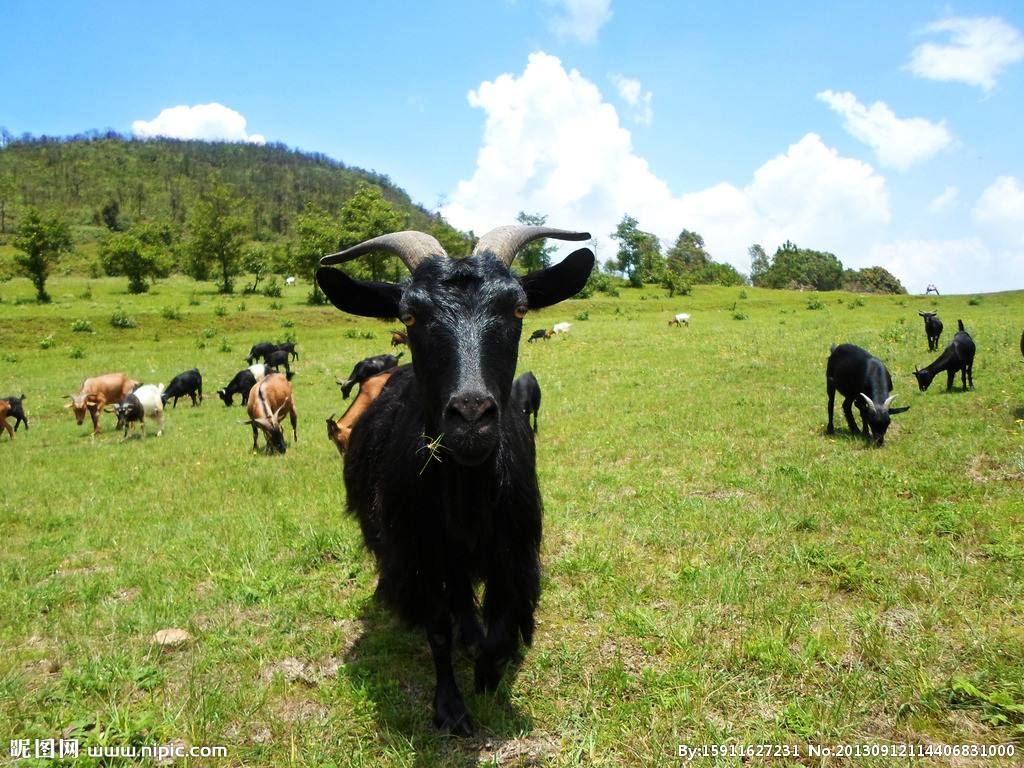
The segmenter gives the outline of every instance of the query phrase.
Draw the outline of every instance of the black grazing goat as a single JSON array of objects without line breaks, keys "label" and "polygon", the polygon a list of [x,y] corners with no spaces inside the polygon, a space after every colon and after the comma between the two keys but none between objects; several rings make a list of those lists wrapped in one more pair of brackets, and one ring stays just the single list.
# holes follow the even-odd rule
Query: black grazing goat
[{"label": "black grazing goat", "polygon": [[533,431],[536,435],[538,429],[537,422],[541,400],[541,391],[539,383],[532,372],[528,371],[514,380],[512,387],[512,401],[526,417],[528,424],[531,412],[533,416]]},{"label": "black grazing goat", "polygon": [[6,415],[14,419],[14,431],[16,432],[23,421],[27,432],[29,428],[29,422],[24,410],[23,401],[26,396],[22,393],[20,397],[12,396],[3,399],[10,405]]},{"label": "black grazing goat", "polygon": [[947,371],[947,391],[952,390],[956,373],[961,372],[963,390],[968,390],[968,384],[973,390],[973,363],[976,351],[975,343],[969,334],[965,331],[962,320],[958,320],[958,330],[952,341],[934,362],[922,369],[915,369],[914,373],[921,391],[926,391],[937,374],[943,371]]},{"label": "black grazing goat", "polygon": [[293,341],[287,341],[276,344],[276,349],[279,351],[283,351],[288,352],[292,359],[297,360],[299,357],[296,348],[296,343]]},{"label": "black grazing goat", "polygon": [[367,380],[387,370],[397,367],[399,359],[405,354],[401,352],[397,355],[383,354],[361,360],[353,368],[346,380],[336,379],[336,383],[340,386],[343,399],[347,399],[352,388],[357,384],[361,385]]},{"label": "black grazing goat", "polygon": [[256,383],[256,377],[250,369],[243,369],[236,374],[228,385],[217,392],[218,395],[227,407],[233,405],[233,398],[235,394],[239,394],[241,398],[241,405],[246,405],[247,399],[250,391]]},{"label": "black grazing goat", "polygon": [[895,396],[891,395],[892,379],[883,362],[860,347],[850,344],[842,344],[837,346],[833,345],[827,364],[826,373],[828,400],[828,417],[827,434],[834,434],[834,399],[837,390],[844,396],[842,407],[848,426],[853,434],[860,434],[852,413],[852,405],[856,405],[861,413],[864,436],[878,445],[882,445],[892,416],[909,410],[909,406],[894,408],[890,407]]},{"label": "black grazing goat", "polygon": [[[413,275],[401,285],[354,280],[339,270],[320,268],[317,283],[338,309],[358,315],[383,318],[399,317],[408,329],[414,364],[398,369],[352,430],[344,471],[349,510],[358,517],[366,545],[374,555],[379,569],[378,595],[410,625],[425,628],[435,666],[434,725],[458,734],[471,734],[473,727],[452,670],[453,622],[475,663],[475,688],[494,691],[522,641],[531,644],[540,585],[541,500],[536,476],[534,443],[528,424],[510,401],[523,320],[528,310],[552,305],[582,290],[595,260],[589,249],[578,250],[557,265],[516,278],[509,269],[517,252],[529,242],[544,237],[583,241],[590,235],[542,227],[498,227],[481,238],[470,257],[451,260],[434,237],[414,231],[381,236],[321,260],[330,265],[373,251],[386,250],[400,256]],[[478,581],[485,585],[480,625],[474,589]]]},{"label": "black grazing goat", "polygon": [[551,337],[552,333],[549,329],[538,329],[533,332],[527,340],[529,344],[539,339],[547,340]]},{"label": "black grazing goat", "polygon": [[202,388],[202,377],[197,367],[177,375],[172,379],[160,397],[164,405],[173,398],[173,408],[176,408],[177,399],[189,396],[194,406],[201,404],[203,399]]},{"label": "black grazing goat", "polygon": [[290,359],[290,353],[286,350],[280,349],[276,349],[266,354],[264,358],[267,369],[269,374],[271,369],[276,370],[283,366],[286,373],[287,380],[292,380],[292,374],[289,363]]},{"label": "black grazing goat", "polygon": [[923,318],[930,352],[938,349],[939,342],[943,329],[943,324],[935,312],[919,312],[919,315]]}]

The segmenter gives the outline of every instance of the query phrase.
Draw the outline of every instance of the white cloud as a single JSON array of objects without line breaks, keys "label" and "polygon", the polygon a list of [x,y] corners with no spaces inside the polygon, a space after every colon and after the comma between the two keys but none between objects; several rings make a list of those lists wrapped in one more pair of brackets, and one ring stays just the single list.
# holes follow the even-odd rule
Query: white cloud
[{"label": "white cloud", "polygon": [[943,120],[936,124],[922,118],[900,118],[883,102],[877,101],[869,107],[859,102],[854,93],[826,90],[817,94],[817,98],[843,117],[845,130],[859,140],[872,147],[882,165],[904,170],[916,163],[931,157],[952,143],[953,139]]},{"label": "white cloud", "polygon": [[926,26],[926,32],[949,34],[949,42],[944,44],[930,42],[919,45],[912,53],[908,67],[917,76],[934,80],[963,82],[989,91],[995,87],[997,78],[1009,65],[1024,59],[1024,39],[1018,30],[996,17],[949,17]]},{"label": "white cloud", "polygon": [[231,141],[264,144],[266,140],[262,134],[247,134],[246,129],[246,118],[236,111],[215,102],[191,106],[180,105],[162,110],[157,117],[150,121],[137,120],[132,123],[132,133],[141,138],[163,137],[220,141]]},{"label": "white cloud", "polygon": [[645,125],[650,125],[653,118],[652,100],[653,96],[651,90],[644,91],[640,80],[626,77],[620,74],[614,74],[609,78],[617,90],[620,97],[629,107],[629,113],[634,122]]},{"label": "white cloud", "polygon": [[559,12],[549,20],[549,28],[562,40],[571,39],[584,44],[595,43],[600,29],[612,19],[611,0],[546,0],[547,4],[556,7]]},{"label": "white cloud", "polygon": [[946,212],[953,208],[956,204],[959,193],[957,187],[953,186],[946,186],[944,190],[929,203],[928,208],[929,212],[933,214],[938,214]]},{"label": "white cloud", "polygon": [[1015,288],[1024,283],[1024,260],[1007,260],[1003,253],[994,248],[981,236],[945,240],[901,240],[877,244],[872,247],[865,263],[881,265],[897,275],[910,293],[923,293],[928,284],[934,283],[943,294],[957,294]]},{"label": "white cloud", "polygon": [[978,223],[987,227],[992,233],[1010,241],[1024,246],[1024,191],[1014,176],[1001,176],[981,194],[974,210],[974,218]]},{"label": "white cloud", "polygon": [[846,262],[855,263],[890,219],[886,181],[864,162],[840,156],[811,132],[756,170],[750,183],[741,188],[725,182],[697,192],[675,195],[633,149],[630,132],[622,126],[616,109],[604,100],[599,89],[576,70],[565,70],[558,58],[539,52],[532,54],[522,75],[503,74],[468,94],[469,104],[483,110],[486,117],[483,141],[473,175],[457,184],[442,212],[455,226],[480,232],[513,221],[518,211],[547,214],[552,226],[588,228],[595,236],[601,262],[615,255],[615,245],[607,236],[627,212],[668,245],[684,227],[701,232],[713,256],[748,270],[747,246],[757,241],[771,252],[786,239],[811,247],[834,251]]}]

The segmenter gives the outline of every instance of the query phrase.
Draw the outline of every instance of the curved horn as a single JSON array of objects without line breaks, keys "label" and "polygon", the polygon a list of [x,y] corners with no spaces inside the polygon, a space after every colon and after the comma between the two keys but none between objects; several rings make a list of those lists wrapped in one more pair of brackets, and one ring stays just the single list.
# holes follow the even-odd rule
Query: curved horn
[{"label": "curved horn", "polygon": [[534,240],[542,238],[551,238],[574,241],[590,240],[590,233],[566,230],[543,226],[517,225],[498,226],[482,236],[473,250],[474,256],[489,252],[510,267],[518,253],[523,247]]},{"label": "curved horn", "polygon": [[379,236],[365,241],[342,251],[322,257],[320,261],[321,266],[342,263],[376,250],[387,251],[399,257],[412,273],[421,262],[431,258],[447,258],[447,253],[438,241],[431,235],[417,231],[408,230]]},{"label": "curved horn", "polygon": [[890,405],[895,399],[896,395],[892,395],[886,399],[883,404],[883,409],[889,409]]},{"label": "curved horn", "polygon": [[875,405],[871,398],[864,393],[860,393],[860,395],[864,400],[867,406],[873,413],[877,410]]}]

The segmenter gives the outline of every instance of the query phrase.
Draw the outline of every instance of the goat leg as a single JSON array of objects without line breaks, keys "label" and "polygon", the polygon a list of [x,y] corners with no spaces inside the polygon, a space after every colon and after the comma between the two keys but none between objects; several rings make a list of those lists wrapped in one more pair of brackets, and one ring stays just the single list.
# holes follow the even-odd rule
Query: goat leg
[{"label": "goat leg", "polygon": [[827,386],[828,400],[828,420],[826,430],[827,434],[834,434],[834,412],[835,388],[830,382]]},{"label": "goat leg", "polygon": [[842,407],[849,428],[852,434],[860,434],[860,430],[856,423],[852,413],[852,408],[853,398],[845,398]]},{"label": "goat leg", "polygon": [[433,704],[434,708],[433,722],[436,727],[457,735],[468,736],[473,733],[474,728],[455,679],[451,660],[452,644],[452,627],[447,613],[440,613],[428,623],[427,634],[435,668],[436,684]]}]

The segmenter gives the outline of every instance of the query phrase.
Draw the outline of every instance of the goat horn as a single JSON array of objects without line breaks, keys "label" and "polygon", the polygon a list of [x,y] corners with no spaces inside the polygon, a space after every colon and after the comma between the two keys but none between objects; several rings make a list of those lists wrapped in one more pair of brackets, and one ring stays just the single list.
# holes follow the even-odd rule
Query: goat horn
[{"label": "goat horn", "polygon": [[891,395],[891,396],[887,398],[884,402],[883,407],[884,409],[888,409],[893,401],[895,400],[895,395]]},{"label": "goat horn", "polygon": [[876,411],[876,407],[874,403],[870,397],[863,393],[860,393],[860,397],[864,398],[864,400],[872,412]]},{"label": "goat horn", "polygon": [[590,240],[590,233],[566,230],[543,226],[517,225],[498,226],[485,234],[480,238],[473,251],[473,256],[489,253],[510,267],[519,251],[526,245],[534,240],[542,238],[551,238],[574,241]]},{"label": "goat horn", "polygon": [[411,272],[423,261],[433,258],[447,258],[447,254],[442,245],[431,235],[417,231],[408,230],[375,237],[339,252],[322,257],[319,263],[324,266],[348,261],[370,252],[380,250],[387,251],[399,257]]}]

